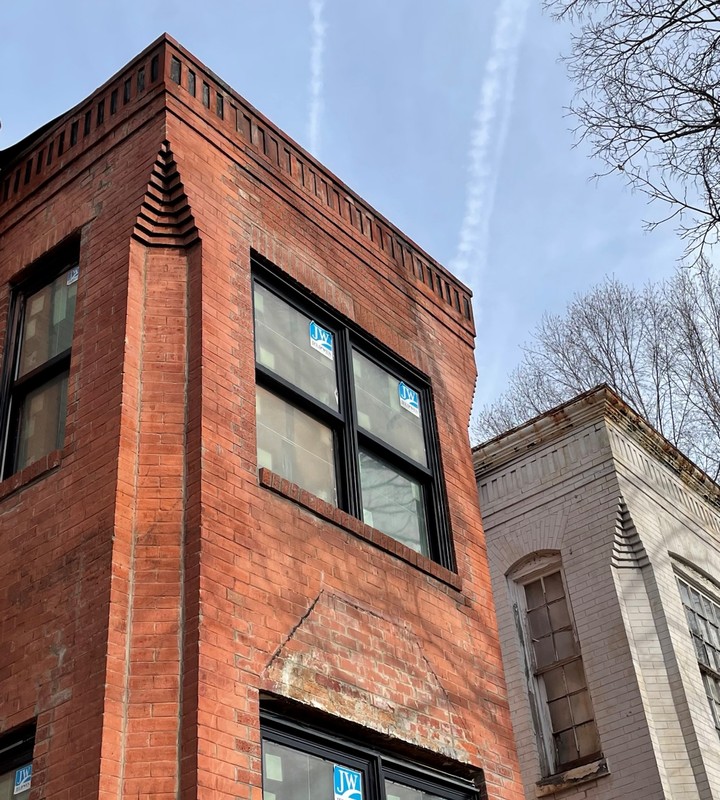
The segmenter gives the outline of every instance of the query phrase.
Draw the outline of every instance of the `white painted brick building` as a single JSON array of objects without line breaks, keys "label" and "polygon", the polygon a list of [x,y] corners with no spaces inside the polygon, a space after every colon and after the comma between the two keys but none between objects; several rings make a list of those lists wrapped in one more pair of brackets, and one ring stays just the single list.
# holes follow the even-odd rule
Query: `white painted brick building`
[{"label": "white painted brick building", "polygon": [[675,449],[608,388],[602,386],[477,448],[474,455],[512,713],[526,797],[587,798],[591,800],[720,799],[720,487]]}]

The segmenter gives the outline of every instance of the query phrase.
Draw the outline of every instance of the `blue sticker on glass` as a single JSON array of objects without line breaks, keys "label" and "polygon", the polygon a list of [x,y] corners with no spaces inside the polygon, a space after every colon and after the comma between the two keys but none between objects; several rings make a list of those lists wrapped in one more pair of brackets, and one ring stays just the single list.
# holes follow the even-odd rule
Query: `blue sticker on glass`
[{"label": "blue sticker on glass", "polygon": [[333,338],[333,334],[329,331],[323,328],[313,321],[311,321],[309,327],[310,341],[311,347],[315,349],[330,360],[334,360]]},{"label": "blue sticker on glass", "polygon": [[31,788],[32,764],[28,764],[16,770],[15,774],[13,796],[29,790]]},{"label": "blue sticker on glass", "polygon": [[398,387],[399,401],[402,408],[408,411],[417,417],[420,417],[420,411],[419,394],[403,382],[400,382]]},{"label": "blue sticker on glass", "polygon": [[362,776],[359,771],[336,765],[334,765],[334,800],[362,800]]},{"label": "blue sticker on glass", "polygon": [[76,282],[79,276],[79,267],[75,266],[68,271],[67,276],[66,285],[69,286]]}]

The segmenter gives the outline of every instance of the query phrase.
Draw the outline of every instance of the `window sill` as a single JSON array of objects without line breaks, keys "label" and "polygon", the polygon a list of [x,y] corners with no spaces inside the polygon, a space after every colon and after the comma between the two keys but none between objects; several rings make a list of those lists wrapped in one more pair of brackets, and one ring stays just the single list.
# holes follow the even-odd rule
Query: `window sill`
[{"label": "window sill", "polygon": [[264,487],[296,503],[322,518],[390,553],[458,591],[462,590],[462,580],[458,575],[387,535],[294,484],[268,469],[263,467],[259,471],[259,484]]},{"label": "window sill", "polygon": [[4,499],[10,495],[41,478],[47,473],[52,471],[60,465],[62,458],[62,450],[58,449],[52,451],[45,456],[34,462],[30,465],[0,482],[0,500]]},{"label": "window sill", "polygon": [[539,781],[536,785],[536,797],[546,797],[584,783],[595,780],[610,774],[606,759],[601,758],[587,764],[562,772]]}]

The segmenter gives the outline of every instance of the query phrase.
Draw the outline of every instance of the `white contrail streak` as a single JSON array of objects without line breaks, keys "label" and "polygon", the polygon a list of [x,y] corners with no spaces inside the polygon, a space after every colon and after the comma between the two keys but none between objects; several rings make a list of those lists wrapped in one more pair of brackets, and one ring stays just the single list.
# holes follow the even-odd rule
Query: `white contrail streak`
[{"label": "white contrail streak", "polygon": [[317,157],[319,153],[320,143],[320,118],[322,110],[323,66],[322,61],[326,26],[323,20],[323,12],[324,0],[310,0],[310,7],[312,19],[311,29],[310,98],[308,129],[309,150]]},{"label": "white contrail streak", "polygon": [[469,155],[466,202],[453,269],[466,281],[473,273],[479,274],[486,266],[489,224],[494,204],[499,167],[507,135],[514,94],[519,48],[523,33],[529,0],[501,0],[497,8],[489,55],[485,68],[478,106],[475,115]]}]

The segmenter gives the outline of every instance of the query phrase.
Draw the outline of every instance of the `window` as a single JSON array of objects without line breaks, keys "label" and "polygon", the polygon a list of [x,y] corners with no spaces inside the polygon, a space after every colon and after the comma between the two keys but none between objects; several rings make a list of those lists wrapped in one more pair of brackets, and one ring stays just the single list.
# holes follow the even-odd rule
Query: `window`
[{"label": "window", "polygon": [[708,596],[683,579],[678,578],[679,589],[705,690],[714,726],[720,736],[720,605]]},{"label": "window", "polygon": [[523,622],[524,644],[532,675],[531,695],[537,699],[537,714],[544,772],[557,773],[592,762],[602,757],[601,748],[591,700],[586,681],[580,649],[575,632],[559,558],[551,556],[534,558],[511,576],[515,585],[516,613]]},{"label": "window", "polygon": [[469,800],[478,798],[478,789],[472,782],[427,768],[423,765],[399,761],[381,752],[314,731],[305,724],[296,726],[281,719],[266,716],[263,726],[262,756],[263,768],[263,800]]},{"label": "window", "polygon": [[27,800],[30,794],[32,774],[32,758],[35,734],[35,723],[10,732],[0,737],[0,800]]},{"label": "window", "polygon": [[54,261],[54,273],[49,281],[26,283],[15,292],[12,299],[6,350],[3,390],[0,400],[0,416],[3,434],[2,460],[0,477],[5,478],[63,445],[64,438],[68,382],[78,275],[77,258],[62,258],[60,269]]},{"label": "window", "polygon": [[257,268],[254,284],[254,308],[257,393],[257,439],[258,467],[265,467],[447,567],[453,567],[429,385],[427,380],[326,308],[306,298],[267,271]]}]

